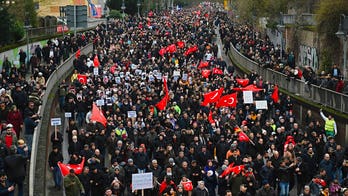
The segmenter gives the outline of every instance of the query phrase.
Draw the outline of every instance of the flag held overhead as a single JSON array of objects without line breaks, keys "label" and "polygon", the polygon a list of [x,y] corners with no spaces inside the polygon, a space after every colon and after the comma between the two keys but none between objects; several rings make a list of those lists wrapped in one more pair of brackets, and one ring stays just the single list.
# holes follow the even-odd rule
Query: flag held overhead
[{"label": "flag held overhead", "polygon": [[100,123],[104,126],[106,126],[107,121],[103,113],[99,109],[95,103],[93,103],[92,111],[90,119],[91,121],[95,121]]},{"label": "flag held overhead", "polygon": [[224,88],[223,87],[221,88],[211,92],[209,92],[205,94],[204,95],[204,100],[201,104],[202,106],[206,106],[210,103],[214,103],[218,101],[220,98],[223,92]]}]

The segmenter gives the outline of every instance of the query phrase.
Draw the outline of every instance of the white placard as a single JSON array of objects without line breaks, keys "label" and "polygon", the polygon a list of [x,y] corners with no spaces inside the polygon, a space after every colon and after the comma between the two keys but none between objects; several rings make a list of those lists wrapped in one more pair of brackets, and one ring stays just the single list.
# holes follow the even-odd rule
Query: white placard
[{"label": "white placard", "polygon": [[182,79],[184,80],[182,81],[187,81],[188,77],[188,74],[183,74]]},{"label": "white placard", "polygon": [[244,104],[249,104],[253,103],[253,92],[251,91],[243,91],[243,94]]},{"label": "white placard", "polygon": [[73,116],[72,115],[70,112],[65,112],[65,118],[69,118]]},{"label": "white placard", "polygon": [[180,71],[174,71],[173,74],[173,76],[181,76],[181,75]]},{"label": "white placard", "polygon": [[146,78],[146,73],[142,73],[142,80],[145,80]]},{"label": "white placard", "polygon": [[259,101],[255,101],[256,108],[257,110],[260,109],[266,109],[267,111],[268,107],[267,102],[266,100],[263,100]]},{"label": "white placard", "polygon": [[51,126],[56,126],[61,125],[61,118],[51,118]]},{"label": "white placard", "polygon": [[96,105],[99,106],[103,106],[105,104],[104,99],[99,99],[101,100],[96,100]]},{"label": "white placard", "polygon": [[118,85],[119,83],[120,85],[121,81],[120,77],[115,77],[115,81]]},{"label": "white placard", "polygon": [[107,107],[108,106],[112,106],[112,101],[111,97],[107,97],[106,100]]},{"label": "white placard", "polygon": [[128,118],[136,118],[137,116],[136,111],[129,111],[127,112]]},{"label": "white placard", "polygon": [[153,188],[153,173],[151,172],[147,172],[149,173],[133,174],[132,175],[132,191],[137,190],[148,189]]},{"label": "white placard", "polygon": [[162,73],[156,73],[158,74],[154,76],[159,80],[163,79],[162,78]]},{"label": "white placard", "polygon": [[142,70],[138,69],[136,69],[135,72],[136,75],[141,75],[142,74]]},{"label": "white placard", "polygon": [[96,66],[94,69],[93,67],[93,74],[96,76],[100,75],[99,74],[99,70]]},{"label": "white placard", "polygon": [[149,81],[152,82],[155,80],[154,76],[153,75],[149,75]]}]

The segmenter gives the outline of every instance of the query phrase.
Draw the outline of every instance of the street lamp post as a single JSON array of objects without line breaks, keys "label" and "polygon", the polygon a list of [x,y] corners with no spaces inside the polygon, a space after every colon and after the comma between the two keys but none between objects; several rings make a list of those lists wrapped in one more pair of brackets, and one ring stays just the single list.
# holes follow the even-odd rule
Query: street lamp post
[{"label": "street lamp post", "polygon": [[137,7],[138,17],[140,17],[140,7],[141,5],[140,0],[138,0],[137,3]]},{"label": "street lamp post", "polygon": [[106,3],[106,2],[105,0],[104,11],[104,15],[106,19],[106,34],[108,31],[108,23],[109,15]]},{"label": "street lamp post", "polygon": [[123,15],[122,17],[124,21],[125,13],[124,12],[126,8],[124,0],[122,0],[122,4],[121,8]]},{"label": "street lamp post", "polygon": [[28,12],[25,12],[25,24],[24,28],[26,29],[26,49],[27,58],[26,60],[28,64],[30,56],[29,53],[29,30],[31,27],[29,19],[29,15]]},{"label": "street lamp post", "polygon": [[277,28],[280,33],[280,40],[281,38],[280,43],[280,61],[284,60],[283,59],[283,50],[284,46],[283,41],[283,33],[285,29],[285,27],[283,19],[283,13],[280,13],[280,23],[281,24],[277,25]]},{"label": "street lamp post", "polygon": [[346,69],[347,65],[347,44],[348,30],[348,26],[345,24],[348,24],[348,17],[343,14],[342,13],[340,20],[339,28],[337,32],[336,31],[336,36],[343,41],[343,75],[344,79],[346,79],[347,73]]}]

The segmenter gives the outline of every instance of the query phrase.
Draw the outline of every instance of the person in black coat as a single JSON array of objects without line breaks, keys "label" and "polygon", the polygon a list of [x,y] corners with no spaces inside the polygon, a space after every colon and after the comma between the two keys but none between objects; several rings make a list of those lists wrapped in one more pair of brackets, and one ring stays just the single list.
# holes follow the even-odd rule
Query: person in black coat
[{"label": "person in black coat", "polygon": [[202,168],[205,165],[209,159],[213,159],[213,158],[210,152],[208,151],[206,146],[204,144],[201,148],[201,152],[198,153],[197,157],[197,161]]},{"label": "person in black coat", "polygon": [[128,164],[124,167],[125,173],[125,186],[127,191],[130,192],[131,189],[130,188],[132,176],[132,174],[134,174],[138,173],[138,169],[136,165],[134,165],[133,159],[128,159]]},{"label": "person in black coat", "polygon": [[91,182],[90,183],[91,178],[89,172],[90,171],[88,166],[85,166],[82,173],[78,175],[78,177],[84,188],[85,192],[84,196],[90,196]]},{"label": "person in black coat", "polygon": [[297,160],[295,168],[295,172],[297,179],[297,194],[299,195],[303,189],[303,188],[308,181],[309,181],[308,174],[308,170],[313,168],[308,168],[306,163],[302,161],[302,159],[301,157],[297,157]]},{"label": "person in black coat", "polygon": [[60,151],[62,149],[63,137],[62,133],[58,130],[60,129],[57,129],[56,134],[54,131],[51,135],[51,140],[52,146],[55,146],[59,148]]},{"label": "person in black coat", "polygon": [[216,145],[216,154],[219,164],[222,164],[226,156],[226,154],[229,148],[229,144],[226,142],[225,137],[224,135],[221,135],[219,140]]},{"label": "person in black coat", "polygon": [[77,136],[73,136],[72,138],[72,142],[73,143],[69,144],[68,151],[69,155],[71,155],[75,153],[78,154],[81,152],[82,148],[81,143],[78,141]]},{"label": "person in black coat", "polygon": [[[5,171],[7,174],[10,181],[13,182],[18,185],[18,196],[23,196],[23,183],[26,175],[25,166],[27,161],[27,157],[22,156],[24,155],[17,154],[17,147],[13,145],[10,148],[10,155],[5,158]],[[28,150],[28,148],[25,149]]]},{"label": "person in black coat", "polygon": [[50,169],[53,173],[53,177],[55,185],[55,188],[59,189],[61,188],[61,184],[62,180],[61,172],[58,166],[58,162],[63,162],[63,156],[58,146],[54,146],[52,151],[49,155],[49,161],[48,159]]},{"label": "person in black coat", "polygon": [[149,163],[149,159],[147,155],[144,151],[144,148],[141,146],[140,146],[137,153],[135,154],[134,159],[135,164],[138,168],[139,170],[143,170],[145,172],[146,169]]},{"label": "person in black coat", "polygon": [[14,195],[15,185],[7,179],[6,173],[2,171],[1,173],[0,171],[0,195],[3,196],[10,196]]},{"label": "person in black coat", "polygon": [[100,170],[97,168],[91,168],[92,172],[90,174],[90,183],[91,195],[103,195],[104,183],[103,175],[102,170]]},{"label": "person in black coat", "polygon": [[200,181],[199,180],[198,185],[197,187],[193,189],[192,196],[209,196],[209,194],[208,190],[205,186],[205,185],[204,181]]}]

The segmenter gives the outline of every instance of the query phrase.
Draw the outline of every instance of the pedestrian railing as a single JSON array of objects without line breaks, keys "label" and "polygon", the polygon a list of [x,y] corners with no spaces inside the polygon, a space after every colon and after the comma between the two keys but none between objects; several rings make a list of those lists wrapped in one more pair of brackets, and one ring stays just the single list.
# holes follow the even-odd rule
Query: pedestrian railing
[{"label": "pedestrian railing", "polygon": [[[73,62],[75,58],[75,55],[72,55],[66,60],[52,73],[47,81],[46,85],[46,89],[42,99],[42,105],[40,109],[39,114],[42,118],[40,122],[36,128],[33,138],[31,158],[30,162],[29,181],[29,196],[44,196],[45,192],[47,164],[48,150],[48,144],[50,120],[51,116],[50,115],[52,108],[53,102],[57,94],[58,86],[62,80],[67,78],[71,74],[73,70]],[[93,44],[89,44],[81,49],[81,53],[86,54],[90,53],[93,49]]]},{"label": "pedestrian railing", "polygon": [[311,85],[306,84],[305,81],[300,80],[291,78],[290,81],[285,74],[271,69],[262,67],[262,66],[246,57],[242,54],[232,45],[231,50],[231,56],[234,62],[249,70],[250,71],[254,70],[260,75],[261,75],[264,81],[271,81],[272,83],[276,83],[282,88],[287,91],[291,93],[299,96],[309,101],[313,101],[314,102],[336,110],[348,113],[348,96],[344,94],[333,91],[329,89],[323,88],[319,86],[311,84]]}]

